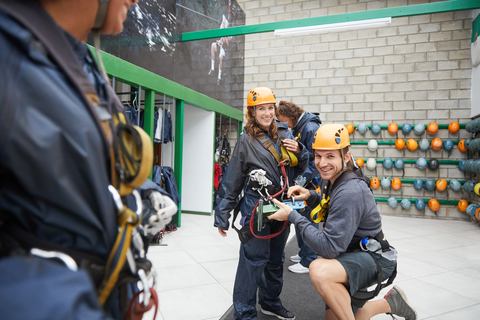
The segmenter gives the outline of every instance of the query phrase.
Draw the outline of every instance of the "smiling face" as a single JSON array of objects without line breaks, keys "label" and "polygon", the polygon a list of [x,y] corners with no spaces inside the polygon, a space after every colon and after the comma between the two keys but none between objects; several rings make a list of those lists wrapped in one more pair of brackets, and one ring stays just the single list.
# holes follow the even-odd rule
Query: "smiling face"
[{"label": "smiling face", "polygon": [[263,104],[255,106],[254,109],[253,113],[257,122],[262,129],[267,130],[268,130],[270,126],[274,119],[275,113],[275,104],[273,103],[266,103],[268,104]]},{"label": "smiling face", "polygon": [[123,23],[127,17],[127,13],[131,6],[139,2],[137,0],[110,0],[108,7],[107,15],[104,24],[100,29],[100,33],[112,35],[120,33],[123,29]]},{"label": "smiling face", "polygon": [[315,161],[315,165],[321,176],[322,180],[329,180],[333,184],[335,180],[339,176],[343,169],[343,165],[351,159],[351,155],[350,151],[346,152],[343,161],[341,155],[341,150],[337,149],[321,150],[316,149],[318,150],[314,150]]}]

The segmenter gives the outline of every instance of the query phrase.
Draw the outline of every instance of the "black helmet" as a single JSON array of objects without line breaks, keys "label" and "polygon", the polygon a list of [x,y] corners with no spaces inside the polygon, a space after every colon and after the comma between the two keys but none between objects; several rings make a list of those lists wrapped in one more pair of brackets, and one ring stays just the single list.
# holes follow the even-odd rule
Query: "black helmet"
[{"label": "black helmet", "polygon": [[433,158],[429,160],[428,164],[428,168],[431,170],[437,170],[439,166],[439,160],[435,158]]}]

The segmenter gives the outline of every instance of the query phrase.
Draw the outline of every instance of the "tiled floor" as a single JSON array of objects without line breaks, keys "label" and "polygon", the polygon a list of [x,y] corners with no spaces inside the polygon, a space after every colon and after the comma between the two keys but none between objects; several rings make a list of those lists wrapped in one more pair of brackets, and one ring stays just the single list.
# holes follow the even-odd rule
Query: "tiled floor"
[{"label": "tiled floor", "polygon": [[[416,309],[420,319],[456,320],[461,319],[480,319],[480,225],[471,222],[387,216],[383,216],[383,230],[391,244],[395,246],[399,252],[398,274],[395,283],[407,293],[410,302]],[[208,320],[219,319],[232,304],[232,291],[238,256],[239,240],[234,230],[229,230],[227,238],[221,238],[213,224],[213,216],[182,214],[182,227],[176,231],[165,235],[162,246],[150,247],[148,256],[153,261],[158,273],[157,290],[160,302],[160,309],[156,319],[167,320]],[[389,315],[381,315],[371,318],[377,320],[392,319]],[[152,319],[151,312],[144,319]],[[379,296],[383,297],[386,288]]]}]

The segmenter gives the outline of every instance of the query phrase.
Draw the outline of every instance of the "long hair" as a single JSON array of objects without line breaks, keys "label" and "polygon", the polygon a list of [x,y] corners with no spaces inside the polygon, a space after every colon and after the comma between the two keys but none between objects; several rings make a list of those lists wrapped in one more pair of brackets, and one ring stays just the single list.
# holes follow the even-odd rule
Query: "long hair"
[{"label": "long hair", "polygon": [[[249,119],[246,125],[245,126],[245,131],[250,137],[255,138],[262,130],[256,120],[253,111],[255,107],[255,106],[248,108],[247,113],[247,119]],[[271,135],[274,142],[276,142],[278,138],[277,130],[277,126],[274,120],[272,122],[268,130]],[[279,113],[278,112],[278,109],[276,105],[275,106],[275,114]]]},{"label": "long hair", "polygon": [[278,114],[289,118],[292,119],[293,125],[294,126],[296,126],[299,118],[304,113],[303,109],[292,102],[282,101],[281,100],[279,104],[278,110]]}]

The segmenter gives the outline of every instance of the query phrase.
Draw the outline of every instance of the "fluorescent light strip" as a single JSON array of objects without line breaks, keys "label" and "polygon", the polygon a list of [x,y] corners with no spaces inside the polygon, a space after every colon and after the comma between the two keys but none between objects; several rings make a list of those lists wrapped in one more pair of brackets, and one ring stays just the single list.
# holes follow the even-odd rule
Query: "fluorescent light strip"
[{"label": "fluorescent light strip", "polygon": [[391,23],[391,17],[387,17],[389,18],[384,18],[365,20],[346,22],[304,27],[281,29],[275,30],[273,35],[277,36],[304,35],[311,34],[320,33],[335,32],[351,30],[365,29],[370,28],[375,28],[387,26]]}]

